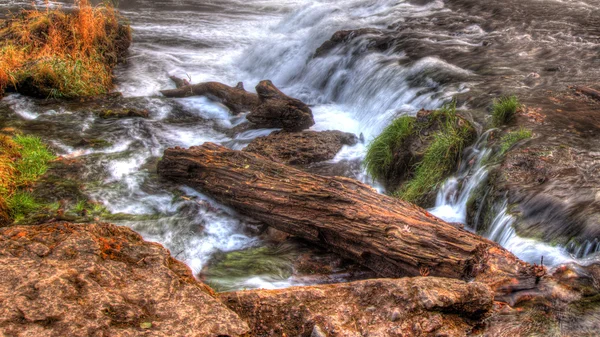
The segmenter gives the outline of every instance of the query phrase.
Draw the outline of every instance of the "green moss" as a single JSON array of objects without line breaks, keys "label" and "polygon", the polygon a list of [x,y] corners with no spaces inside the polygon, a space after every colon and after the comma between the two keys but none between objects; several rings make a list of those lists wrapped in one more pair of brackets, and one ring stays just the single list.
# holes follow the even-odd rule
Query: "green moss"
[{"label": "green moss", "polygon": [[426,195],[437,188],[444,181],[448,174],[453,172],[463,150],[469,143],[472,139],[472,130],[470,125],[464,121],[460,120],[456,113],[455,103],[451,103],[438,110],[434,114],[435,118],[443,118],[444,122],[440,131],[433,135],[433,139],[426,150],[422,160],[417,164],[413,178],[403,185],[394,195],[410,202],[419,202]]},{"label": "green moss", "polygon": [[504,135],[501,139],[500,146],[499,155],[503,155],[517,143],[522,140],[531,138],[533,133],[529,130],[521,128],[520,130],[510,132]]},{"label": "green moss", "polygon": [[399,148],[404,140],[412,134],[415,122],[415,118],[411,117],[400,117],[392,122],[384,131],[369,144],[364,162],[368,173],[375,179],[381,179],[388,175],[392,165],[395,151]]},{"label": "green moss", "polygon": [[520,106],[520,104],[516,96],[511,96],[503,97],[499,99],[495,99],[493,103],[492,110],[493,125],[496,127],[499,127],[508,123],[513,120],[516,114],[517,110]]}]

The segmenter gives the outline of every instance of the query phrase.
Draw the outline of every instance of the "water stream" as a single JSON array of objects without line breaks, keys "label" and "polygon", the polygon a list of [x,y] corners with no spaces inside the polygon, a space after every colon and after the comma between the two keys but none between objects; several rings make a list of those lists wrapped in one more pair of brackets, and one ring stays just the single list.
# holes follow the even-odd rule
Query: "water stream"
[{"label": "water stream", "polygon": [[[264,79],[270,79],[283,91],[310,104],[316,119],[314,130],[336,129],[363,135],[368,140],[377,135],[393,118],[405,114],[415,114],[420,108],[435,109],[457,94],[467,95],[471,92],[493,92],[504,86],[507,77],[512,77],[522,87],[552,86],[556,83],[543,80],[533,83],[526,75],[542,66],[534,62],[535,54],[548,49],[570,50],[562,55],[548,54],[546,62],[565,66],[566,71],[556,79],[594,76],[594,64],[581,65],[576,75],[570,71],[571,56],[583,59],[597,50],[592,40],[577,41],[572,32],[557,34],[561,26],[545,33],[522,32],[511,26],[503,33],[486,33],[487,20],[467,12],[456,13],[442,1],[370,0],[330,1],[272,0],[220,0],[207,2],[198,0],[120,0],[119,8],[132,24],[134,40],[127,63],[116,70],[117,91],[152,113],[149,119],[102,120],[83,107],[50,108],[34,100],[16,95],[9,96],[0,102],[1,122],[41,136],[61,155],[83,159],[87,166],[88,193],[114,213],[127,213],[139,217],[118,224],[129,226],[149,240],[162,243],[179,259],[187,263],[196,274],[200,273],[216,254],[260,247],[266,244],[249,230],[254,223],[190,188],[179,188],[157,178],[154,165],[166,147],[188,147],[211,141],[239,150],[255,137],[268,134],[274,130],[253,130],[231,137],[224,131],[244,121],[244,116],[231,116],[226,108],[205,98],[166,99],[159,96],[158,90],[173,87],[167,75],[190,78],[192,82],[217,81],[233,85],[241,80],[248,90]],[[458,175],[448,181],[440,193],[434,213],[449,221],[465,223],[467,201],[471,192],[488,175],[484,160],[490,155],[484,135],[464,159]],[[498,212],[498,225],[491,228],[489,235],[528,261],[537,262],[541,253],[554,264],[571,259],[560,249],[518,238],[510,230],[510,217],[505,210]],[[318,173],[333,172],[372,183],[359,164],[365,151],[364,143],[343,149],[334,160],[320,166]],[[374,49],[373,40],[379,33],[370,33],[335,47],[323,56],[314,57],[316,49],[337,31],[366,27],[375,28],[389,35],[391,48]],[[229,282],[228,288],[282,287],[305,282],[287,275],[262,274],[249,271]],[[490,41],[520,44],[520,53],[481,52]],[[105,140],[112,145],[104,150],[74,146],[81,138]],[[14,10],[30,2],[11,0],[0,4],[0,11]],[[588,10],[588,2],[570,4],[575,12]],[[398,26],[407,28],[392,34]]]}]

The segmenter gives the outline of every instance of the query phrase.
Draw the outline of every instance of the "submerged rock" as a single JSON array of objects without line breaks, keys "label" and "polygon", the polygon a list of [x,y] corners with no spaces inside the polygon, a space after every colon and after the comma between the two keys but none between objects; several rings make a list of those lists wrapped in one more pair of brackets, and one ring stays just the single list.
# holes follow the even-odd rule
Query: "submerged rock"
[{"label": "submerged rock", "polygon": [[106,109],[99,112],[98,116],[105,119],[112,118],[119,118],[134,117],[149,118],[149,113],[146,109],[126,108],[120,108],[118,109]]},{"label": "submerged rock", "polygon": [[477,322],[492,308],[493,294],[485,285],[475,282],[468,283],[450,279],[426,277],[397,279],[378,279],[339,284],[289,288],[280,290],[264,290],[242,291],[219,294],[220,299],[229,307],[236,312],[252,326],[252,334],[258,336],[360,336],[368,330],[370,336],[466,336]]},{"label": "submerged rock", "polygon": [[210,288],[195,280],[189,268],[173,258],[167,250],[158,244],[146,242],[129,228],[106,224],[78,225],[66,223],[0,228],[0,330],[0,336],[137,336],[141,335],[164,336],[239,336],[245,334],[248,328],[245,322],[219,302]]},{"label": "submerged rock", "polygon": [[254,139],[243,151],[259,154],[273,161],[290,165],[300,165],[329,160],[334,158],[344,145],[355,145],[357,142],[357,138],[354,134],[337,131],[323,131],[319,132],[313,131],[291,132],[285,132],[280,131],[274,132],[267,136]]}]

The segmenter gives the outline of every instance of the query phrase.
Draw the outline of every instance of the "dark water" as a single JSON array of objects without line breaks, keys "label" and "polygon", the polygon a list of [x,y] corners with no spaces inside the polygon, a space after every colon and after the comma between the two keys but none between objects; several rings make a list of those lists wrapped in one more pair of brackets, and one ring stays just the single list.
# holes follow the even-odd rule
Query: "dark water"
[{"label": "dark water", "polygon": [[[167,75],[191,78],[191,82],[216,81],[232,84],[243,81],[248,89],[263,79],[270,79],[285,92],[312,105],[316,121],[315,130],[337,129],[364,135],[367,140],[375,136],[394,118],[403,114],[415,114],[420,108],[433,109],[456,96],[477,122],[487,119],[485,108],[493,98],[505,93],[516,93],[526,102],[533,102],[548,90],[558,90],[566,84],[587,83],[600,77],[600,4],[596,1],[445,1],[311,1],[289,0],[279,1],[121,0],[119,7],[134,29],[134,40],[127,63],[116,70],[117,89],[136,105],[151,111],[151,119],[105,120],[97,118],[84,106],[47,106],[17,95],[7,97],[0,104],[4,122],[41,136],[63,155],[82,158],[88,165],[88,193],[111,210],[146,217],[121,223],[166,246],[197,273],[204,269],[215,255],[263,246],[267,243],[250,233],[251,222],[218,205],[217,210],[198,200],[209,200],[194,190],[169,185],[159,180],[154,171],[154,164],[165,148],[173,146],[188,147],[210,141],[238,149],[257,136],[267,134],[273,130],[248,131],[232,138],[223,131],[243,122],[244,117],[232,117],[225,108],[202,97],[173,100],[159,97],[158,90],[172,86]],[[230,288],[281,287],[306,282],[286,274],[252,270],[227,280],[221,274],[218,281]],[[334,172],[372,183],[359,165],[365,150],[364,144],[344,148],[334,160],[319,167],[319,172]],[[373,32],[334,48],[321,57],[314,58],[315,50],[339,29],[376,28]],[[104,139],[114,145],[106,149],[76,148],[75,144],[82,138]],[[0,3],[0,14],[29,5],[29,1],[11,1]],[[561,248],[547,246],[558,255],[569,257]],[[510,246],[517,255],[526,249]]]}]

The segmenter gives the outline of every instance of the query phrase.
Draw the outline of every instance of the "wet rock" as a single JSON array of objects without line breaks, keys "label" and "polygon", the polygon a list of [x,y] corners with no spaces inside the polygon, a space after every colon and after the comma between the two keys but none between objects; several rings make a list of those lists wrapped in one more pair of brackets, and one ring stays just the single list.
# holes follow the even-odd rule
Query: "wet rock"
[{"label": "wet rock", "polygon": [[0,229],[0,326],[0,336],[136,336],[140,335],[165,336],[240,336],[248,331],[247,325],[215,298],[215,294],[208,287],[194,279],[188,267],[172,258],[167,250],[158,244],[146,242],[129,228],[106,224],[77,225],[68,223],[57,223],[38,226],[9,227]]},{"label": "wet rock", "polygon": [[[477,131],[467,119],[457,114],[450,120],[449,115],[436,111],[422,110],[417,113],[410,133],[396,148],[393,154],[393,159],[382,180],[385,185],[387,191],[394,192],[410,181],[415,175],[417,166],[423,161],[428,150],[436,140],[436,136],[441,133],[448,133],[445,126],[450,123],[461,139],[458,140],[464,148],[471,144],[477,138]],[[444,177],[454,172],[457,163],[462,153],[461,149],[450,148],[447,154],[452,160],[440,160],[440,164],[437,169],[442,172]],[[430,206],[437,192],[435,188],[428,191],[423,191],[422,195],[410,200],[424,206]]]},{"label": "wet rock", "polygon": [[579,96],[575,90],[555,93],[531,103],[516,117],[519,127],[531,129],[536,136],[524,145],[508,151],[501,165],[493,175],[494,179],[492,183],[496,190],[495,199],[502,199],[507,194],[509,203],[513,206],[510,211],[517,219],[513,225],[519,235],[566,246],[574,253],[580,256],[600,248],[594,241],[600,239],[600,172],[596,169],[598,158],[597,145],[600,140],[600,103],[591,97]]},{"label": "wet rock", "polygon": [[[248,321],[254,335],[264,335],[274,329],[271,335],[306,336],[314,335],[345,336],[361,335],[365,331],[374,336],[465,336],[482,317],[492,308],[493,296],[487,287],[477,282],[467,283],[462,281],[440,278],[419,277],[396,279],[378,279],[348,283],[293,288],[278,290],[264,290],[242,291],[219,294],[221,301]],[[396,321],[392,322],[389,317],[394,311],[398,312]],[[414,324],[420,326],[422,331],[413,331]],[[372,306],[375,310],[367,311]]]},{"label": "wet rock", "polygon": [[328,40],[323,43],[316,51],[314,57],[320,57],[324,56],[337,47],[343,44],[346,44],[358,37],[365,35],[373,35],[373,41],[370,45],[371,48],[376,48],[380,50],[388,49],[386,43],[389,39],[383,38],[383,33],[379,29],[371,28],[360,28],[362,29],[350,30],[344,30],[338,31]]},{"label": "wet rock", "polygon": [[119,109],[109,109],[103,110],[98,113],[98,116],[105,119],[112,118],[120,118],[135,117],[148,118],[150,113],[146,110],[133,108],[121,108]]},{"label": "wet rock", "polygon": [[260,102],[257,106],[252,109],[246,118],[257,128],[282,128],[289,132],[301,131],[310,127],[315,124],[311,109],[304,103],[297,99],[289,97],[274,86],[272,82],[268,80],[264,80],[257,85],[256,89]]},{"label": "wet rock", "polygon": [[292,165],[300,165],[329,160],[334,158],[344,145],[355,145],[357,142],[357,138],[354,134],[337,131],[322,131],[280,132],[274,132],[267,136],[257,138],[250,143],[243,151],[255,153],[274,161],[285,164]]}]

